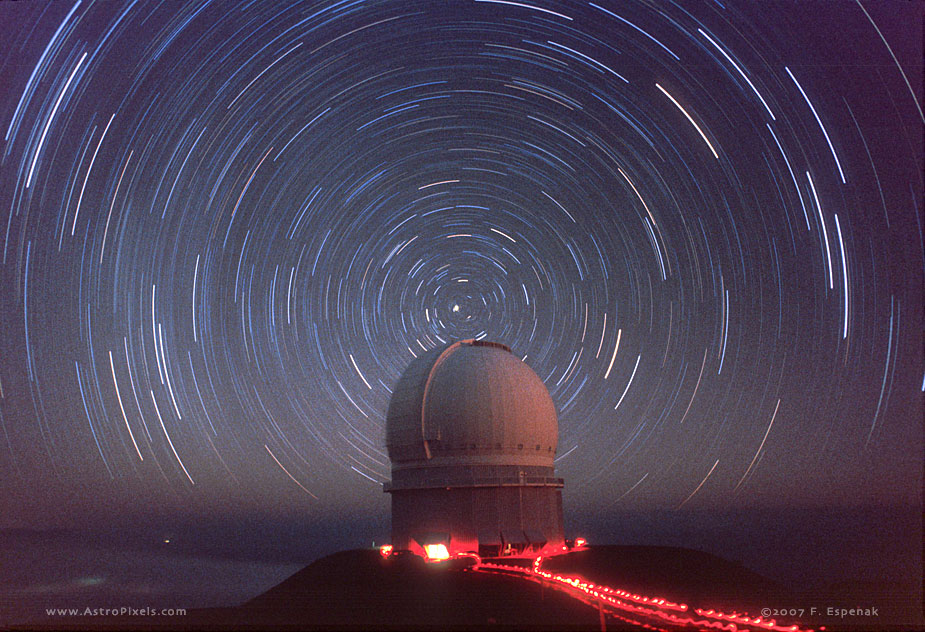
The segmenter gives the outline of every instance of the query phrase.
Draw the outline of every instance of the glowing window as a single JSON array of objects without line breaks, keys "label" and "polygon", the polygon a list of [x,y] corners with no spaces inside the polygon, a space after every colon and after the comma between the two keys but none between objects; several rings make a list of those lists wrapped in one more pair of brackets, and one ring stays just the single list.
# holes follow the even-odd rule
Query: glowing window
[{"label": "glowing window", "polygon": [[442,543],[438,543],[436,544],[427,544],[424,546],[426,557],[427,555],[428,560],[435,561],[445,560],[450,557],[446,545]]}]

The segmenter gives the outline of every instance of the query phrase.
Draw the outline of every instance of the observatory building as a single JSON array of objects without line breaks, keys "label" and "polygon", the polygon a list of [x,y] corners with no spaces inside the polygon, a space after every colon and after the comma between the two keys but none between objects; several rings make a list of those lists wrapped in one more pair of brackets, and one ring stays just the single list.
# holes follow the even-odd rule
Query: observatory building
[{"label": "observatory building", "polygon": [[430,351],[414,360],[400,378],[389,404],[386,426],[386,444],[391,463],[392,480],[383,487],[391,495],[392,547],[433,558],[473,551],[484,557],[504,555],[535,555],[542,550],[560,549],[564,543],[561,490],[564,482],[554,474],[554,458],[557,450],[558,424],[554,403],[540,378],[504,344],[465,339]]}]

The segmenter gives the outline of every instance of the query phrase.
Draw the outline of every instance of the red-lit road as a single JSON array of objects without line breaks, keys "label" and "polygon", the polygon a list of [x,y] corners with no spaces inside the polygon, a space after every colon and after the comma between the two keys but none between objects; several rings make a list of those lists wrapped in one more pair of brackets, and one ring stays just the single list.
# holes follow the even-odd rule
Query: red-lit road
[{"label": "red-lit road", "polygon": [[600,610],[603,624],[606,619],[614,619],[620,627],[632,626],[653,630],[671,631],[710,630],[734,632],[740,631],[759,632],[814,632],[796,625],[780,625],[775,621],[751,616],[741,613],[723,613],[712,610],[690,609],[687,605],[674,603],[665,599],[644,596],[605,586],[597,585],[580,578],[549,573],[541,568],[542,558],[536,558],[532,568],[527,568],[481,562],[472,568],[476,572],[502,574],[523,578],[563,592]]}]

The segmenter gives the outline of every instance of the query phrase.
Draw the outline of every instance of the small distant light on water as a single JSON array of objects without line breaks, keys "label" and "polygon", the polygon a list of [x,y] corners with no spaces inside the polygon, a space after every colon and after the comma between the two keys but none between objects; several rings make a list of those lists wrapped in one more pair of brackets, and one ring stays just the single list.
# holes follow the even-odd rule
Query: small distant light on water
[{"label": "small distant light on water", "polygon": [[82,586],[94,586],[99,585],[104,583],[104,578],[98,577],[83,577],[78,580],[77,583]]},{"label": "small distant light on water", "polygon": [[391,554],[393,549],[392,545],[388,544],[387,545],[383,545],[379,547],[380,554],[384,557],[389,557]]}]

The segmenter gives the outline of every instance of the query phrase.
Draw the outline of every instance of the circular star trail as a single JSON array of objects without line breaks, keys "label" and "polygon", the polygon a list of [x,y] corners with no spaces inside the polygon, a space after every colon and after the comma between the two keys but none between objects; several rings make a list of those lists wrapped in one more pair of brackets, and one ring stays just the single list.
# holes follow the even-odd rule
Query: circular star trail
[{"label": "circular star trail", "polygon": [[453,339],[482,338],[506,343],[538,373],[550,390],[560,415],[559,472],[567,481],[566,503],[573,508],[778,506],[821,499],[909,499],[920,473],[922,364],[921,64],[908,5],[703,3],[619,3],[478,0],[454,2],[116,2],[4,3],[0,109],[0,280],[0,405],[2,486],[17,518],[48,507],[51,498],[94,507],[127,508],[140,496],[152,503],[309,512],[386,502],[377,485],[389,477],[383,422],[392,386],[415,355]]}]

